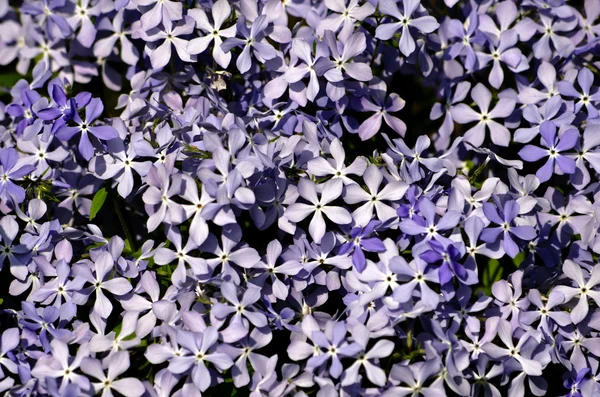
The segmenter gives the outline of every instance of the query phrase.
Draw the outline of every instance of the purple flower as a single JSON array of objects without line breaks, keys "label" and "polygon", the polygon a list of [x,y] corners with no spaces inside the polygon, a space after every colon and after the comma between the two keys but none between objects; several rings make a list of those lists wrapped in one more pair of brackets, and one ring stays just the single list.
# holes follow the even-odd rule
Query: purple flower
[{"label": "purple flower", "polygon": [[373,99],[373,103],[366,97],[361,97],[360,107],[362,111],[377,112],[361,124],[359,128],[359,135],[362,140],[367,140],[374,136],[380,129],[382,123],[382,119],[396,132],[403,137],[406,131],[406,126],[404,122],[398,118],[389,114],[399,111],[405,106],[405,101],[400,98],[395,92],[387,96],[387,85],[381,80],[375,77],[369,84],[369,90]]},{"label": "purple flower", "polygon": [[596,107],[597,102],[600,101],[600,92],[596,89],[591,89],[594,81],[594,75],[589,69],[585,68],[578,72],[577,77],[578,84],[582,92],[577,91],[572,83],[568,81],[562,81],[558,83],[558,89],[561,95],[572,98],[576,98],[579,100],[575,105],[575,113],[579,112],[585,106],[589,118],[592,119],[598,117],[599,113]]},{"label": "purple flower", "polygon": [[232,37],[227,39],[220,47],[225,53],[229,53],[234,47],[243,47],[242,53],[237,57],[236,65],[241,74],[248,71],[252,65],[251,51],[259,61],[272,59],[276,57],[276,52],[272,45],[265,40],[265,30],[269,24],[269,22],[266,15],[261,15],[252,22],[250,30],[248,27],[246,19],[243,16],[239,18],[236,27],[238,32],[243,38]]},{"label": "purple flower", "polygon": [[428,243],[430,249],[421,253],[420,258],[431,264],[439,265],[439,276],[440,284],[445,284],[451,281],[455,274],[461,282],[468,282],[468,274],[466,270],[459,261],[464,255],[464,247],[457,248],[454,244],[449,244],[445,246],[441,243],[431,239]]},{"label": "purple flower", "polygon": [[108,252],[101,252],[95,260],[93,265],[94,273],[87,264],[82,263],[75,269],[74,273],[93,285],[77,293],[77,295],[88,295],[95,292],[95,301],[93,311],[103,318],[107,318],[113,310],[113,306],[102,290],[106,290],[115,295],[124,295],[133,289],[130,282],[124,278],[118,277],[111,278],[111,273],[114,268],[114,260]]},{"label": "purple flower", "polygon": [[16,204],[23,202],[25,199],[25,189],[15,184],[12,180],[20,179],[31,173],[35,170],[35,166],[30,164],[28,165],[23,165],[17,168],[18,158],[18,152],[13,148],[8,147],[1,150],[0,153],[0,173],[1,177],[0,182],[0,198],[4,204],[14,200]]},{"label": "purple flower", "polygon": [[414,18],[413,15],[420,5],[420,0],[403,0],[404,14],[399,11],[396,0],[381,0],[379,3],[379,10],[382,14],[391,16],[398,20],[398,22],[381,24],[376,28],[376,38],[383,40],[387,40],[393,37],[397,30],[402,29],[399,45],[400,51],[407,57],[413,53],[416,47],[414,39],[411,34],[410,27],[423,33],[430,33],[436,30],[440,26],[433,16],[422,16]]},{"label": "purple flower", "polygon": [[215,351],[216,344],[219,337],[219,332],[213,327],[206,327],[201,334],[183,330],[178,330],[177,340],[183,351],[181,355],[177,355],[170,360],[168,369],[171,373],[180,374],[185,372],[191,369],[191,379],[196,387],[203,392],[211,385],[211,375],[206,365],[209,363],[213,364],[218,370],[223,371],[231,367],[234,363],[228,355]]},{"label": "purple flower", "polygon": [[419,201],[419,207],[420,215],[413,216],[413,219],[402,219],[399,225],[400,230],[409,235],[425,235],[426,240],[434,239],[444,241],[448,239],[439,233],[453,228],[459,223],[461,217],[461,213],[451,210],[447,211],[439,220],[436,211],[436,206],[428,197],[422,197]]},{"label": "purple flower", "polygon": [[479,108],[478,113],[466,104],[458,104],[452,110],[452,118],[459,123],[464,124],[476,121],[479,122],[467,131],[464,136],[464,140],[469,142],[478,147],[482,145],[485,138],[486,130],[489,129],[492,142],[500,146],[508,146],[510,142],[511,138],[509,130],[504,126],[495,121],[496,118],[507,118],[513,111],[515,107],[515,100],[507,98],[501,98],[493,109],[490,111],[490,106],[492,97],[491,93],[483,84],[479,83],[471,90],[471,96]]},{"label": "purple flower", "polygon": [[140,18],[142,28],[147,31],[158,26],[161,22],[167,24],[173,21],[177,21],[183,18],[182,11],[183,9],[182,4],[176,1],[166,0],[162,0],[158,1],[154,0],[135,0],[136,5],[146,7],[154,6],[142,14],[144,15]]},{"label": "purple flower", "polygon": [[80,118],[77,112],[73,112],[73,117],[72,121],[78,125],[76,126],[63,125],[56,133],[56,137],[63,141],[67,141],[80,132],[78,148],[81,155],[88,161],[94,156],[94,148],[89,138],[89,133],[99,139],[106,140],[117,138],[119,136],[117,131],[113,127],[106,125],[92,125],[101,114],[104,109],[102,101],[98,98],[92,98],[85,108],[85,122]]},{"label": "purple flower", "polygon": [[[145,53],[149,56],[153,69],[160,69],[164,68],[172,58],[172,46],[174,46],[177,54],[181,60],[192,63],[195,59],[188,50],[188,41],[179,36],[186,36],[192,33],[194,29],[194,21],[187,16],[173,24],[170,20],[163,21],[164,29],[155,28],[148,31],[141,37],[147,42],[152,43],[150,46],[146,44]],[[156,4],[165,4],[172,3],[168,0],[166,1],[162,0]],[[163,40],[161,44],[156,43],[161,40]]]},{"label": "purple flower", "polygon": [[321,350],[320,354],[312,357],[308,360],[307,365],[309,369],[315,369],[324,365],[330,360],[329,373],[334,378],[339,378],[342,374],[344,370],[340,359],[343,357],[350,357],[354,356],[362,350],[361,346],[355,342],[349,343],[345,341],[345,337],[347,330],[346,325],[342,322],[335,322],[328,330],[327,335],[323,332],[319,330],[312,332],[311,339]]},{"label": "purple flower", "polygon": [[[119,351],[104,359],[102,363],[97,359],[87,357],[82,360],[81,364],[81,368],[83,372],[97,379],[100,382],[93,382],[92,385],[96,393],[102,392],[104,394],[110,395],[112,389],[123,395],[130,395],[134,397],[138,397],[144,394],[145,389],[141,381],[132,377],[120,379],[115,379],[128,369],[130,365],[129,354],[125,351]],[[103,367],[108,369],[106,373]]]},{"label": "purple flower", "polygon": [[315,242],[320,243],[326,231],[326,226],[323,214],[327,216],[331,221],[341,225],[348,224],[352,221],[352,215],[343,207],[327,205],[341,195],[343,185],[341,179],[333,179],[321,185],[322,190],[320,199],[317,192],[317,185],[312,181],[305,179],[301,179],[298,186],[298,191],[301,197],[311,204],[298,203],[294,203],[287,208],[284,214],[289,220],[296,223],[301,221],[310,215],[313,214],[309,227],[309,233]]},{"label": "purple flower", "polygon": [[529,241],[535,238],[536,232],[533,227],[525,225],[514,224],[520,211],[520,206],[516,201],[510,200],[505,203],[501,209],[490,203],[483,203],[483,211],[487,219],[500,226],[485,229],[481,232],[480,239],[488,243],[493,243],[497,241],[503,241],[503,247],[506,254],[513,258],[518,254],[519,250],[517,243],[513,240],[513,236],[525,241]]},{"label": "purple flower", "polygon": [[562,268],[564,273],[572,282],[573,287],[564,285],[557,286],[555,290],[563,294],[567,303],[577,296],[579,296],[579,300],[577,304],[571,312],[570,316],[573,323],[576,324],[581,323],[588,314],[589,308],[588,297],[593,299],[596,303],[600,302],[600,292],[593,289],[596,285],[600,284],[600,265],[596,265],[591,271],[588,278],[583,270],[578,264],[571,260],[566,260]]},{"label": "purple flower", "polygon": [[583,368],[577,372],[576,376],[565,380],[563,386],[571,391],[564,396],[573,397],[583,397],[580,388],[585,384],[587,380],[586,376],[590,370],[589,368]]},{"label": "purple flower", "polygon": [[513,339],[514,329],[508,321],[504,320],[500,320],[498,327],[498,335],[505,347],[500,347],[490,343],[485,346],[486,354],[495,359],[502,359],[506,361],[516,360],[521,366],[524,372],[528,375],[535,376],[542,375],[543,364],[535,360],[527,358],[522,354],[522,350],[534,348],[530,344],[538,344],[532,334],[524,333],[515,346]]},{"label": "purple flower", "polygon": [[211,42],[213,42],[213,48],[212,55],[215,61],[223,68],[227,68],[231,59],[231,53],[223,51],[221,47],[223,43],[222,37],[229,38],[234,37],[236,32],[236,27],[222,28],[223,24],[231,14],[231,7],[227,0],[219,0],[212,5],[212,12],[213,24],[210,23],[204,10],[200,8],[195,8],[188,11],[188,16],[194,19],[196,23],[196,27],[204,32],[205,36],[194,38],[188,42],[187,49],[190,54],[195,55],[204,52]]},{"label": "purple flower", "polygon": [[364,228],[358,227],[352,228],[349,233],[348,242],[344,243],[340,248],[338,254],[345,255],[352,252],[352,260],[354,265],[359,273],[363,272],[366,266],[366,259],[363,251],[372,252],[384,252],[386,249],[382,241],[377,237],[370,237],[374,231],[381,223],[380,221],[371,221]]},{"label": "purple flower", "polygon": [[526,145],[518,154],[523,160],[531,162],[537,161],[545,157],[549,157],[546,163],[535,174],[541,182],[547,182],[551,177],[557,168],[565,174],[573,174],[576,169],[576,162],[571,158],[560,153],[574,148],[579,139],[579,133],[576,129],[570,128],[563,132],[562,136],[557,136],[556,131],[556,127],[552,122],[545,121],[540,125],[541,143],[546,149],[531,145]]}]

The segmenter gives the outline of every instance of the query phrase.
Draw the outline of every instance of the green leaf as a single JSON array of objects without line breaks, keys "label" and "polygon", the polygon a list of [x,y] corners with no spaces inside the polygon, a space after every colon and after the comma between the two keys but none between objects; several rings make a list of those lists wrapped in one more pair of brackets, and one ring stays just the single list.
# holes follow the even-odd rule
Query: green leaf
[{"label": "green leaf", "polygon": [[501,279],[503,271],[503,269],[499,261],[495,259],[491,259],[483,269],[482,282],[482,289],[487,295],[491,295],[491,288],[493,283]]},{"label": "green leaf", "polygon": [[90,221],[94,219],[95,215],[96,216],[103,206],[107,197],[107,192],[106,188],[101,188],[101,189],[97,191],[93,198],[90,213]]},{"label": "green leaf", "polygon": [[6,73],[0,74],[0,86],[7,87],[12,87],[21,79],[25,77],[15,72],[13,73]]},{"label": "green leaf", "polygon": [[522,252],[521,252],[517,254],[513,260],[514,265],[518,268],[522,262],[526,259],[526,255]]}]

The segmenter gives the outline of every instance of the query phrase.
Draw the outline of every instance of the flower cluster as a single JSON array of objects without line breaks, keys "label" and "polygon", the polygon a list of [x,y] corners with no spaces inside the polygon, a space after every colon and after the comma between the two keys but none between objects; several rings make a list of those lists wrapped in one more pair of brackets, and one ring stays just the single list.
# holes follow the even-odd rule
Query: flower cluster
[{"label": "flower cluster", "polygon": [[600,66],[600,0],[586,0],[573,7],[564,0],[322,0],[26,0],[15,3],[0,0],[0,286],[0,391],[16,396],[40,395],[211,396],[215,395],[286,396],[489,396],[600,396],[600,83],[597,76]]}]

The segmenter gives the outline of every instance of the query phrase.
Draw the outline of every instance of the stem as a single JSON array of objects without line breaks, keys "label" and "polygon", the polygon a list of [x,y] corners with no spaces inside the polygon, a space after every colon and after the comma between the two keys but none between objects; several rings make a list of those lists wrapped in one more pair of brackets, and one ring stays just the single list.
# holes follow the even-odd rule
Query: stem
[{"label": "stem", "polygon": [[132,252],[136,251],[134,244],[134,241],[125,221],[125,220],[121,211],[116,197],[114,191],[110,188],[110,194],[113,205],[115,209],[121,225],[125,234],[126,240],[129,241],[129,245]]}]

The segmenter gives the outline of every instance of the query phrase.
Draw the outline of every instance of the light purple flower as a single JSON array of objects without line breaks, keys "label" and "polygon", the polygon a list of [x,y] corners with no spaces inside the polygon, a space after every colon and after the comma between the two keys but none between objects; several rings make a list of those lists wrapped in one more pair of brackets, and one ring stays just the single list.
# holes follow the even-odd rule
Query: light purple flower
[{"label": "light purple flower", "polygon": [[430,33],[434,31],[440,26],[433,16],[421,16],[414,18],[413,15],[420,4],[420,0],[403,0],[404,14],[399,11],[396,0],[381,0],[379,3],[379,10],[382,14],[391,16],[398,20],[398,22],[380,24],[376,30],[376,37],[382,40],[387,40],[393,37],[397,30],[402,29],[399,45],[400,50],[405,56],[409,56],[415,51],[416,47],[414,39],[411,34],[410,26],[423,33]]},{"label": "light purple flower", "polygon": [[571,280],[574,287],[562,285],[557,286],[554,290],[563,293],[566,303],[579,295],[579,300],[577,304],[570,314],[571,319],[574,324],[581,323],[588,314],[589,308],[588,297],[594,300],[597,305],[600,301],[600,291],[595,291],[594,287],[600,283],[600,265],[595,265],[587,278],[582,268],[578,264],[571,260],[566,260],[562,267],[564,274]]},{"label": "light purple flower", "polygon": [[548,156],[546,163],[535,173],[541,183],[549,180],[558,168],[563,174],[573,174],[576,169],[576,162],[571,158],[561,153],[574,148],[579,139],[579,132],[573,128],[568,129],[563,132],[562,136],[557,136],[555,124],[545,121],[540,125],[541,143],[546,149],[531,145],[527,145],[519,152],[519,156],[524,160],[531,162],[537,161]]},{"label": "light purple flower", "polygon": [[505,253],[513,258],[519,253],[519,247],[512,237],[513,235],[521,240],[529,241],[535,238],[536,232],[533,227],[526,225],[521,225],[515,222],[519,214],[520,208],[519,204],[513,200],[505,202],[501,210],[493,204],[488,202],[483,204],[483,211],[487,219],[500,226],[491,228],[486,228],[481,232],[480,239],[488,243],[492,243],[502,240]]},{"label": "light purple flower", "polygon": [[299,183],[298,188],[299,195],[311,204],[298,203],[294,203],[287,208],[284,214],[289,220],[296,223],[301,221],[310,215],[313,214],[309,227],[309,232],[314,241],[319,244],[325,233],[326,227],[323,214],[327,216],[332,222],[343,225],[348,224],[352,221],[352,216],[345,208],[341,207],[328,205],[342,194],[343,182],[339,179],[332,179],[324,183],[321,187],[322,191],[319,198],[316,184],[310,180],[302,178]]},{"label": "light purple flower", "polygon": [[79,153],[88,161],[94,156],[94,148],[89,138],[89,133],[99,139],[106,140],[117,138],[119,136],[117,131],[112,126],[104,125],[93,125],[104,110],[104,106],[102,102],[99,98],[92,98],[85,108],[85,120],[81,119],[76,111],[73,114],[73,122],[78,126],[72,126],[66,125],[60,128],[56,133],[56,137],[63,141],[67,141],[80,132],[78,147]]},{"label": "light purple flower", "polygon": [[200,8],[194,8],[189,10],[187,15],[196,21],[196,27],[204,32],[205,36],[198,37],[190,40],[187,46],[187,50],[190,54],[195,55],[204,52],[211,42],[213,42],[213,48],[212,55],[215,61],[223,68],[227,68],[231,60],[231,52],[224,52],[221,46],[223,42],[222,37],[229,38],[234,37],[236,32],[236,25],[226,28],[222,28],[223,24],[231,14],[231,7],[227,0],[219,0],[212,5],[212,12],[213,24],[210,23],[204,10]]},{"label": "light purple flower", "polygon": [[479,108],[479,112],[474,110],[466,104],[458,104],[452,110],[452,118],[459,123],[464,124],[477,121],[477,124],[466,132],[463,139],[478,147],[482,145],[485,139],[486,130],[489,129],[492,142],[500,146],[508,146],[511,139],[510,131],[504,126],[494,120],[498,118],[507,118],[513,111],[515,107],[515,101],[508,98],[500,98],[495,107],[490,112],[490,106],[492,97],[491,93],[483,84],[479,83],[471,90],[471,96]]},{"label": "light purple flower", "polygon": [[[83,372],[97,379],[100,382],[93,382],[92,385],[96,393],[102,392],[103,395],[111,395],[112,390],[124,395],[138,397],[144,394],[145,389],[141,381],[132,377],[120,379],[115,379],[128,369],[130,365],[129,354],[125,351],[119,351],[114,354],[104,359],[102,364],[98,359],[88,357],[84,358],[81,364],[81,368]],[[108,369],[106,374],[104,368]]]}]

